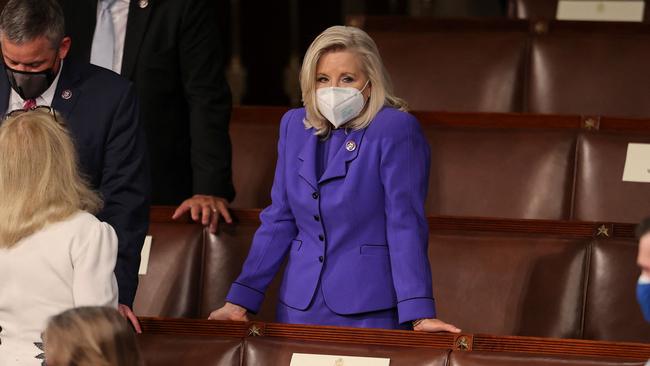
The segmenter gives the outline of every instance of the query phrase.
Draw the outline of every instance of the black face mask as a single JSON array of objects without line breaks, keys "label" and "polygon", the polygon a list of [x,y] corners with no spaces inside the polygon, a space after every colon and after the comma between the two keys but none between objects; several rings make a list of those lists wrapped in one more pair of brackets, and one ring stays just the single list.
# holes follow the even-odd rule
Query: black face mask
[{"label": "black face mask", "polygon": [[53,71],[53,66],[45,70],[34,72],[20,71],[12,69],[5,64],[5,69],[10,83],[12,87],[20,96],[24,100],[37,98],[51,86],[57,74]]}]

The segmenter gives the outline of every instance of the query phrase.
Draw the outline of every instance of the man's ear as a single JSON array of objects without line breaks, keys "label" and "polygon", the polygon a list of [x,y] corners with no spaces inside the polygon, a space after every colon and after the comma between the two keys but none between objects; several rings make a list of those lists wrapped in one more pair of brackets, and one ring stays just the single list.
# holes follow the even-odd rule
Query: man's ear
[{"label": "man's ear", "polygon": [[58,55],[60,59],[64,59],[67,55],[71,46],[71,38],[66,36],[61,40],[58,51]]}]

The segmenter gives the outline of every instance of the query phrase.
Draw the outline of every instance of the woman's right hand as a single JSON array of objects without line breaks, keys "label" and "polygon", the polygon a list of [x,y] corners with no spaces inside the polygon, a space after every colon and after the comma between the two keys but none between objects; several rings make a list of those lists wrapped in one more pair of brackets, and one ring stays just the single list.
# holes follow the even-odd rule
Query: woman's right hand
[{"label": "woman's right hand", "polygon": [[249,320],[247,316],[247,310],[241,306],[227,302],[226,302],[224,306],[214,311],[209,315],[208,320],[222,320],[243,321],[247,322]]}]

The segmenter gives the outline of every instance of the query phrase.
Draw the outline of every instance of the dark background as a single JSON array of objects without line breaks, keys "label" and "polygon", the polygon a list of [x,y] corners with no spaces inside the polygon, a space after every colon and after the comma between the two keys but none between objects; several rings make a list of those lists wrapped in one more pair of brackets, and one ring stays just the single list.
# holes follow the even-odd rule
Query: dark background
[{"label": "dark background", "polygon": [[295,106],[300,104],[298,80],[298,73],[303,54],[311,42],[318,34],[331,25],[344,24],[347,15],[400,15],[446,17],[505,17],[507,0],[336,0],[316,1],[284,0],[262,1],[240,0],[219,0],[217,19],[222,30],[222,42],[226,57],[228,76],[232,91],[234,104],[255,105],[276,105]]}]

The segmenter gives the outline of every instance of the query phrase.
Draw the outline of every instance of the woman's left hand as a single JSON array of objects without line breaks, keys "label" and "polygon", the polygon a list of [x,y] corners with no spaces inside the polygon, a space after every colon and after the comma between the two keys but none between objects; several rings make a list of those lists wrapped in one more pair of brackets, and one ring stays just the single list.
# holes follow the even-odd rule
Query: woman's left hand
[{"label": "woman's left hand", "polygon": [[414,328],[415,331],[436,332],[443,332],[460,333],[462,329],[460,329],[455,326],[451,324],[446,323],[438,319],[432,318],[427,318],[429,319],[424,319],[419,322]]}]

